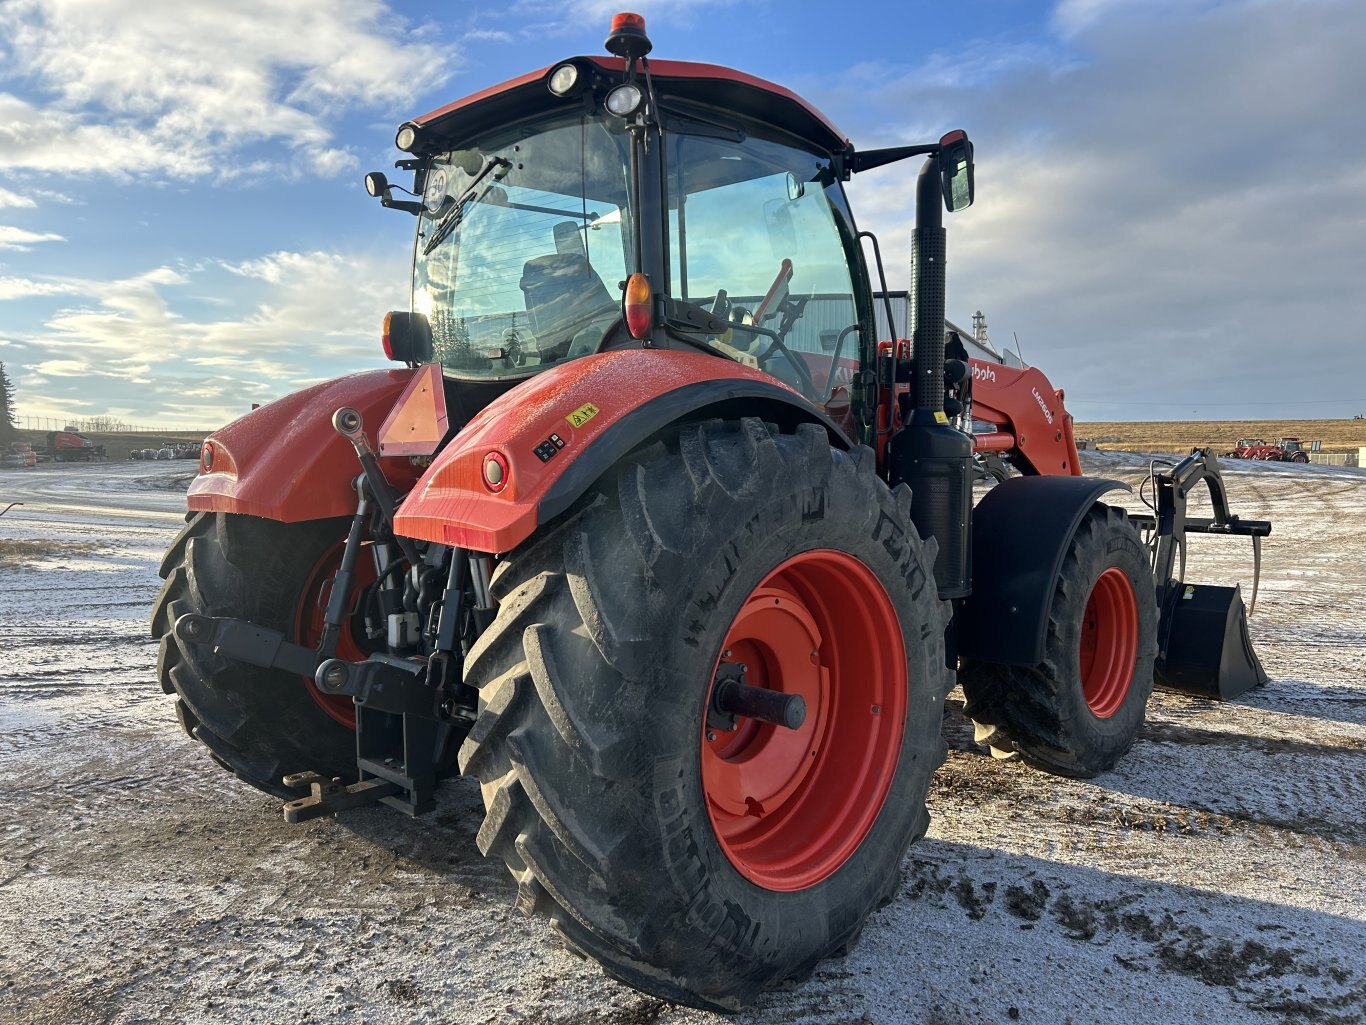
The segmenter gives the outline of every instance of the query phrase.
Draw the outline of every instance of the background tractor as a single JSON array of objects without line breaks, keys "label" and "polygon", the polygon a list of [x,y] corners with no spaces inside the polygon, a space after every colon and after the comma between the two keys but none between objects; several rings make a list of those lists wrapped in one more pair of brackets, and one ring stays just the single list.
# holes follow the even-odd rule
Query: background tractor
[{"label": "background tractor", "polygon": [[[1266,680],[1248,643],[1239,589],[1185,584],[1174,568],[1189,531],[1264,536],[1270,525],[1230,516],[1216,462],[1200,451],[1155,477],[1153,515],[1134,518],[1100,500],[1124,484],[1082,477],[1063,396],[1036,370],[972,361],[945,329],[945,210],[964,210],[974,196],[973,146],[961,130],[926,144],[859,151],[814,107],[782,87],[715,65],[654,61],[641,17],[616,16],[604,56],[575,57],[403,123],[395,137],[414,197],[379,173],[366,176],[370,195],[416,220],[411,307],[385,319],[384,351],[403,367],[327,381],[251,412],[204,442],[187,524],[166,555],[151,629],[160,639],[159,675],[187,731],[238,777],[283,799],[290,822],[379,801],[415,816],[434,807],[439,779],[462,772],[479,780],[486,811],[477,845],[509,868],[522,910],[548,918],[567,944],[636,988],[699,1007],[733,1008],[854,943],[870,913],[895,896],[904,850],[927,829],[926,789],[945,752],[939,725],[956,670],[982,741],[1052,772],[1085,777],[1111,768],[1133,743],[1155,678],[1200,693],[1230,695]],[[877,338],[873,297],[888,293],[875,237],[856,228],[843,188],[853,174],[919,156],[910,339]],[[1007,458],[1019,472],[973,501],[973,454]],[[1204,481],[1214,516],[1186,517],[1185,496]]]},{"label": "background tractor", "polygon": [[1230,458],[1270,461],[1281,461],[1301,463],[1309,463],[1309,450],[1317,451],[1321,443],[1317,441],[1306,444],[1297,437],[1283,437],[1273,444],[1260,439],[1238,439],[1235,449],[1227,454]]}]

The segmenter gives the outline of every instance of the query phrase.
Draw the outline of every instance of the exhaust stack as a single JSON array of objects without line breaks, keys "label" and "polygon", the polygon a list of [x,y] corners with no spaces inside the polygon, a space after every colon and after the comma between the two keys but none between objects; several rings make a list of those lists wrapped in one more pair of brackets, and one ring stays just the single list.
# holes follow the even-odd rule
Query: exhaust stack
[{"label": "exhaust stack", "polygon": [[972,200],[972,155],[965,132],[948,133],[923,165],[917,182],[916,223],[912,240],[912,406],[902,429],[892,438],[890,456],[892,484],[905,481],[912,490],[911,518],[923,538],[936,537],[939,547],[935,563],[936,582],[940,599],[967,597],[971,592],[970,520],[972,504],[972,438],[951,426],[944,410],[946,274],[946,234],[942,220],[941,201],[952,210],[965,208]]}]

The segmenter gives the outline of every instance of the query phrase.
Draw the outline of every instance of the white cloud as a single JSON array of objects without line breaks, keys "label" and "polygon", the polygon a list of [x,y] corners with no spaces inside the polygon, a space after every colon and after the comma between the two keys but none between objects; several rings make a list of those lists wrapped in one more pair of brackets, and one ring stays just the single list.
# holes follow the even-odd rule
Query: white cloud
[{"label": "white cloud", "polygon": [[287,157],[276,163],[333,175],[355,164],[353,155],[333,144],[329,119],[345,109],[407,101],[417,89],[438,86],[453,69],[452,49],[408,38],[405,23],[378,0],[298,0],[284,7],[269,0],[238,0],[232,4],[187,0],[8,0],[0,8],[0,37],[10,38],[8,79],[31,82],[57,101],[42,108],[16,94],[0,94],[0,166],[128,175],[222,175],[234,173],[226,156],[263,141],[282,147]]},{"label": "white cloud", "polygon": [[8,207],[27,208],[32,208],[36,206],[35,201],[31,198],[0,187],[0,208]]},{"label": "white cloud", "polygon": [[[65,416],[79,398],[99,413],[115,408],[131,410],[133,419],[167,425],[208,426],[237,416],[253,402],[277,397],[316,379],[381,365],[378,340],[383,312],[405,301],[403,256],[381,261],[368,254],[277,252],[255,260],[180,269],[159,267],[117,280],[0,278],[0,297],[76,296],[80,304],[59,306],[48,315],[41,330],[20,340],[28,358],[12,361],[15,369],[44,379],[42,396],[31,394],[39,386],[27,378],[20,381],[22,406],[28,415]],[[211,317],[186,313],[183,301],[200,292],[215,292],[223,299]]]},{"label": "white cloud", "polygon": [[509,43],[513,42],[513,36],[508,32],[500,30],[473,29],[464,33],[463,37],[466,41],[477,42],[488,42]]},{"label": "white cloud", "polygon": [[42,280],[12,277],[0,277],[0,301],[20,299],[43,296],[49,296],[80,293],[80,286],[67,282],[55,280]]},{"label": "white cloud", "polygon": [[[1366,248],[1360,244],[1366,209],[1366,135],[1348,116],[1366,92],[1366,7],[1344,0],[1266,3],[1091,2],[1060,5],[1073,50],[1007,69],[994,81],[964,85],[908,69],[861,107],[850,84],[828,91],[832,112],[862,146],[918,141],[964,126],[977,142],[978,204],[948,218],[949,316],[962,322],[978,307],[985,311],[1000,343],[1019,330],[1027,357],[1040,365],[1085,419],[1140,418],[1240,409],[1239,415],[1351,415],[1359,401],[1333,406],[1349,390],[1324,381],[1320,361],[1331,354],[1338,380],[1366,377],[1366,352],[1342,326],[1366,322]],[[895,287],[904,287],[917,162],[909,161],[857,178],[850,187],[861,226],[879,231]],[[1313,363],[1288,357],[1302,345],[1317,355]],[[899,139],[881,131],[891,123],[906,131]],[[860,68],[848,80],[861,86],[869,77]]]},{"label": "white cloud", "polygon": [[35,232],[11,226],[0,225],[0,250],[28,251],[34,244],[53,241],[65,241],[64,237],[59,234]]},{"label": "white cloud", "polygon": [[90,374],[94,371],[88,363],[78,360],[48,360],[32,365],[29,369],[39,374],[48,377],[82,377]]}]

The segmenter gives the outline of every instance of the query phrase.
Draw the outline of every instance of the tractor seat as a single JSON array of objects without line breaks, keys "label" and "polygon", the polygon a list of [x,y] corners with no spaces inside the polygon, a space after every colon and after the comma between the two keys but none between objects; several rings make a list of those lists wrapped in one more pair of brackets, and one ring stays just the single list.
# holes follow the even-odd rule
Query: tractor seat
[{"label": "tractor seat", "polygon": [[[584,257],[574,253],[552,253],[533,258],[525,263],[520,284],[531,325],[543,363],[565,358],[571,350],[586,347],[589,339],[576,339],[597,321],[617,315],[619,304]],[[600,338],[592,338],[594,347]]]}]

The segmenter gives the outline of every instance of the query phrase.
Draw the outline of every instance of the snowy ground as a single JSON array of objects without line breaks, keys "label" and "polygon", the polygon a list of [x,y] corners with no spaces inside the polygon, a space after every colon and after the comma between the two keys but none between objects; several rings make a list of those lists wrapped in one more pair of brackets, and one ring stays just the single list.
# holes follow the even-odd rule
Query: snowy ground
[{"label": "snowy ground", "polygon": [[[0,505],[23,501],[0,520],[0,541],[55,540],[82,544],[0,572],[0,1023],[160,1022],[695,1023],[726,1020],[653,1000],[606,980],[595,966],[563,954],[543,925],[514,914],[510,881],[477,854],[478,792],[467,780],[448,783],[440,811],[416,822],[379,809],[288,828],[271,800],[226,777],[180,730],[154,679],[155,646],[145,629],[156,587],[155,563],[180,522],[184,466],[60,465],[0,473]],[[1159,693],[1138,746],[1117,771],[1092,782],[1067,782],[980,754],[952,696],[945,723],[951,754],[931,790],[932,832],[907,855],[902,896],[874,917],[853,954],[824,965],[804,987],[771,994],[735,1022],[894,1023],[1366,1022],[1366,540],[1366,472],[1257,463],[1228,469],[1235,512],[1274,520],[1252,632],[1272,685],[1228,705]],[[1250,545],[1196,537],[1190,579],[1227,583],[1251,577]],[[1147,465],[1139,456],[1087,454],[1088,471],[1137,482]]]}]

